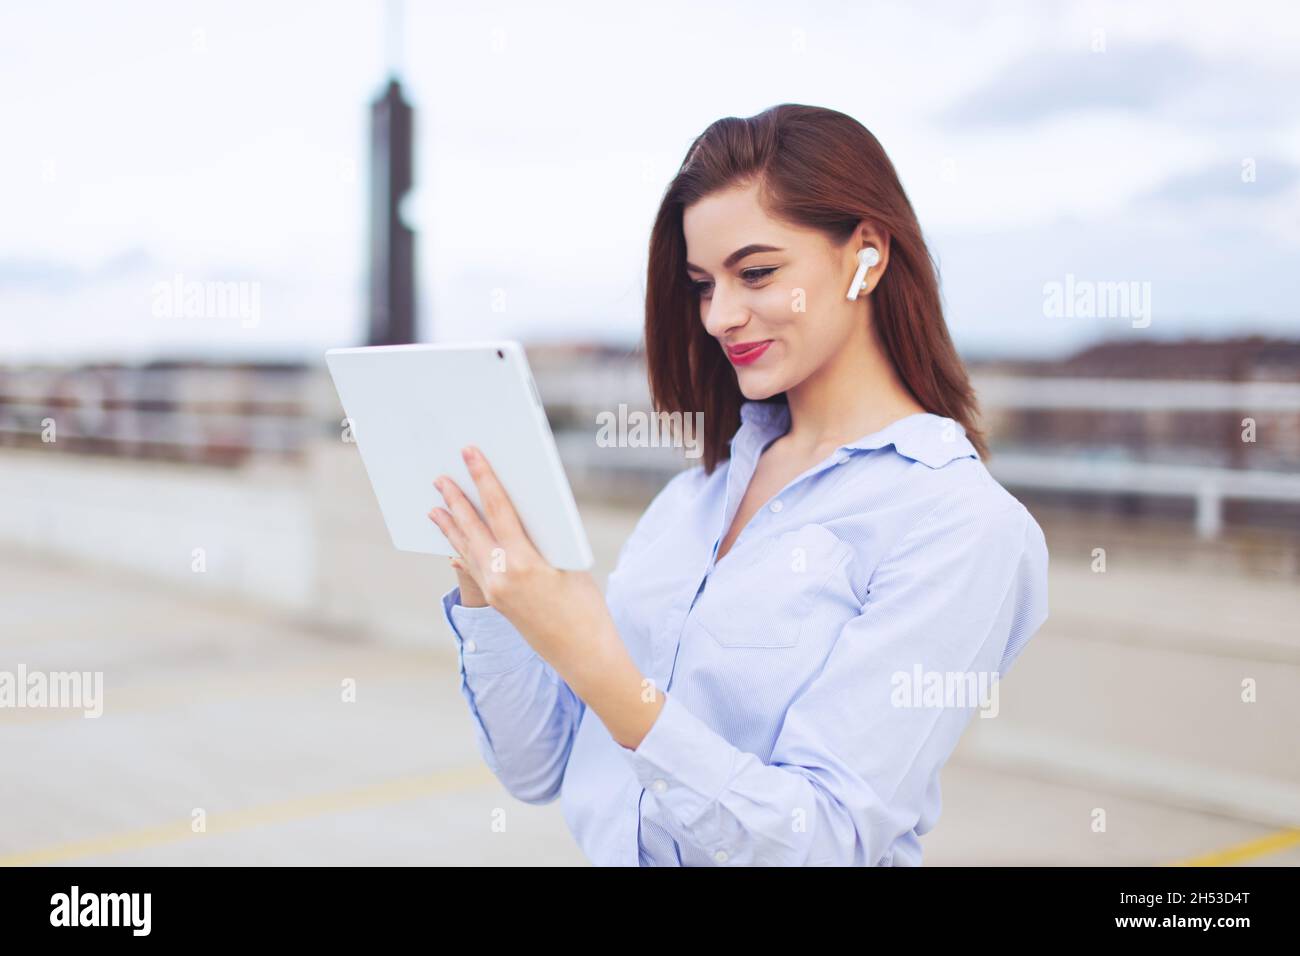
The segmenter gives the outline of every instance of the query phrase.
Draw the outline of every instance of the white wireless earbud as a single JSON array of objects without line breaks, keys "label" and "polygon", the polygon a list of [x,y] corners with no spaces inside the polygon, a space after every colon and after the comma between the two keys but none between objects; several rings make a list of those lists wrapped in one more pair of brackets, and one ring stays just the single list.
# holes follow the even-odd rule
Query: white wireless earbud
[{"label": "white wireless earbud", "polygon": [[868,247],[861,250],[858,254],[859,265],[853,277],[847,296],[847,300],[856,300],[866,283],[866,277],[868,270],[879,263],[880,257],[878,250],[873,247]]}]

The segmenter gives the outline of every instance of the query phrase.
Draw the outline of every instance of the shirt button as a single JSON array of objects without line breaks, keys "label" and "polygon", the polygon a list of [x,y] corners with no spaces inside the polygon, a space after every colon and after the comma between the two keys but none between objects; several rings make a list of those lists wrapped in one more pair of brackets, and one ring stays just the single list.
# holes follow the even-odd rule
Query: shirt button
[{"label": "shirt button", "polygon": [[714,858],[716,862],[721,863],[725,862],[728,858],[728,854],[723,850],[719,850],[714,853]]},{"label": "shirt button", "polygon": [[476,649],[476,642],[472,640],[469,640],[464,643],[464,649],[468,652],[474,652]]},{"label": "shirt button", "polygon": [[667,783],[662,779],[656,779],[652,784],[652,788],[655,792],[662,793],[667,789]]},{"label": "shirt button", "polygon": [[783,507],[783,503],[778,499],[772,502],[769,507],[771,511],[775,513],[781,511]]}]

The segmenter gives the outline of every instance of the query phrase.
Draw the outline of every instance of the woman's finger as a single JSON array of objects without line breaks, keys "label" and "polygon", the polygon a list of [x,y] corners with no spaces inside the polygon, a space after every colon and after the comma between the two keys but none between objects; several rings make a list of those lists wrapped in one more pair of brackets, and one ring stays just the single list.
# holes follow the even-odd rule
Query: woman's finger
[{"label": "woman's finger", "polygon": [[437,525],[462,560],[465,558],[468,545],[451,512],[444,508],[436,507],[428,513],[428,517]]},{"label": "woman's finger", "polygon": [[490,529],[498,541],[509,547],[528,540],[515,508],[487,459],[476,446],[467,446],[463,453],[467,466],[479,492]]},{"label": "woman's finger", "polygon": [[497,546],[491,531],[480,516],[475,506],[464,494],[456,483],[447,476],[441,476],[435,483],[442,495],[464,541],[464,546],[458,548],[462,557],[473,566],[485,567],[493,549]]}]

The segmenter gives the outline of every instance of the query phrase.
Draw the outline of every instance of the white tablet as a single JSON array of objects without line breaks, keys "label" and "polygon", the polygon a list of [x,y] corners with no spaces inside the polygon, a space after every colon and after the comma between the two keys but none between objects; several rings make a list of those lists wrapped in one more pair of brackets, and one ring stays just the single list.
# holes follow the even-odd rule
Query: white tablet
[{"label": "white tablet", "polygon": [[445,343],[330,349],[326,361],[394,546],[400,550],[450,556],[457,552],[427,514],[434,506],[446,506],[433,481],[441,473],[452,478],[483,515],[478,490],[461,456],[461,447],[472,443],[481,449],[510,497],[531,540],[548,563],[563,570],[587,570],[594,564],[592,552],[523,348],[517,341]]}]

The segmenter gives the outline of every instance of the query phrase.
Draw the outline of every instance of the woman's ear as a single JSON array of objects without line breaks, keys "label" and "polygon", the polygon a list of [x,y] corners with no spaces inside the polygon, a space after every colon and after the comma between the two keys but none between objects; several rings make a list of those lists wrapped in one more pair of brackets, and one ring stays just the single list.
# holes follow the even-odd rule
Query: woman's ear
[{"label": "woman's ear", "polygon": [[[849,297],[856,300],[870,295],[882,277],[888,264],[889,250],[889,235],[878,229],[869,220],[862,220],[846,247],[846,254],[849,258],[850,268],[854,270]],[[876,261],[865,266],[860,256],[867,248],[876,252]]]}]

